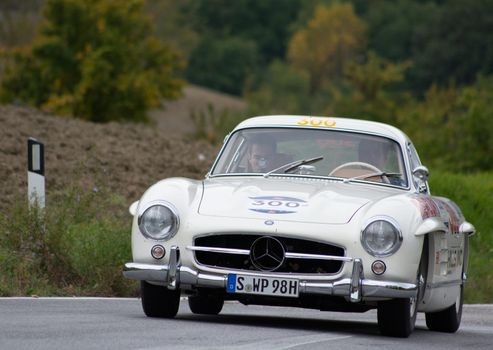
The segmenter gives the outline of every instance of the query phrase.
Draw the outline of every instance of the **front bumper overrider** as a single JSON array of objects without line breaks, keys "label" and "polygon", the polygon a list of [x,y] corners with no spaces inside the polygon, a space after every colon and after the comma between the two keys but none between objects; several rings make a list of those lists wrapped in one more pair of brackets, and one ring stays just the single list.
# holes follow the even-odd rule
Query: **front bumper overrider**
[{"label": "front bumper overrider", "polygon": [[[334,281],[313,281],[299,279],[299,292],[303,294],[314,294],[346,297],[352,302],[360,302],[364,297],[381,298],[406,298],[417,297],[417,284],[388,281],[379,281],[364,278],[362,260],[358,258],[350,259],[353,265],[351,278],[344,278]],[[130,279],[161,282],[166,284],[169,289],[176,289],[182,284],[198,287],[219,288],[226,289],[228,278],[227,274],[217,273],[205,273],[189,267],[180,265],[178,247],[174,246],[170,248],[170,256],[168,265],[156,265],[131,262],[125,264],[123,273],[126,278]]]}]

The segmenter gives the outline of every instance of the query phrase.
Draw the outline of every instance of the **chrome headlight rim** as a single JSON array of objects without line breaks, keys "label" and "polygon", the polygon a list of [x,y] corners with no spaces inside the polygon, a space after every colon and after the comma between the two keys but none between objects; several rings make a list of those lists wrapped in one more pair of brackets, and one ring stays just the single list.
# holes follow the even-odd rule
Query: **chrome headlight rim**
[{"label": "chrome headlight rim", "polygon": [[[372,217],[366,221],[361,231],[360,237],[360,241],[362,245],[366,252],[372,256],[377,258],[381,258],[388,257],[396,253],[402,245],[403,237],[402,231],[397,221],[391,217],[382,215]],[[388,250],[382,253],[376,252],[370,248],[366,242],[365,237],[365,232],[369,226],[378,221],[384,221],[388,223],[393,226],[397,235],[396,243]]]},{"label": "chrome headlight rim", "polygon": [[[143,207],[139,207],[137,222],[140,233],[146,238],[156,242],[162,242],[167,241],[176,235],[178,231],[180,224],[180,219],[176,207],[171,203],[167,201],[163,200],[156,200],[146,203]],[[168,232],[165,237],[161,238],[154,237],[147,232],[143,226],[142,218],[147,210],[155,206],[162,206],[166,208],[171,212],[174,217],[174,224],[172,228]]]}]

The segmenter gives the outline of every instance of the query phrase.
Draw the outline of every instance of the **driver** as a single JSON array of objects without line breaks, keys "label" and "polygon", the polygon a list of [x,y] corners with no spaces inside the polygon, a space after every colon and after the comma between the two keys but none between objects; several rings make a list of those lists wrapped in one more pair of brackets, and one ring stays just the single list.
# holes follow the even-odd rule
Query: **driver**
[{"label": "driver", "polygon": [[265,138],[255,137],[250,142],[247,153],[248,165],[248,172],[263,173],[274,169],[274,164],[276,152],[276,144],[274,140]]}]

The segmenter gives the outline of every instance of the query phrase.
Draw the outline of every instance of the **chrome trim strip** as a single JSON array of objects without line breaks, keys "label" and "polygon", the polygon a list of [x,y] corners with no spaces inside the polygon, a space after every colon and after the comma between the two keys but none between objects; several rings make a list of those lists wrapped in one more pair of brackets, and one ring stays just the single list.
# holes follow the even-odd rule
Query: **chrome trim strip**
[{"label": "chrome trim strip", "polygon": [[177,274],[179,267],[179,248],[176,246],[172,246],[170,250],[169,267],[168,275],[167,277],[167,281],[168,289],[174,290],[176,289],[178,284],[177,281]]},{"label": "chrome trim strip", "polygon": [[371,297],[406,298],[416,297],[417,293],[417,285],[409,283],[386,281],[364,280],[362,281],[363,295],[365,297]]},{"label": "chrome trim strip", "polygon": [[462,284],[466,281],[464,280],[454,280],[452,281],[446,281],[442,282],[432,283],[427,284],[427,288],[433,289],[438,288],[448,287],[461,285]]},{"label": "chrome trim strip", "polygon": [[356,302],[360,302],[362,297],[362,289],[363,271],[363,267],[361,259],[357,258],[354,261],[351,279],[350,294],[350,301],[354,303]]},{"label": "chrome trim strip", "polygon": [[[286,252],[285,255],[286,258],[297,259],[305,259],[326,260],[330,260],[348,262],[352,262],[354,258],[337,256],[314,254],[310,254],[290,252]],[[187,246],[186,248],[187,250],[196,251],[219,253],[231,254],[246,255],[250,255],[250,250],[230,248],[207,247],[197,246]]]},{"label": "chrome trim strip", "polygon": [[336,256],[326,255],[313,254],[297,253],[293,253],[287,252],[285,255],[286,258],[299,259],[305,259],[326,260],[333,260],[338,261],[349,262],[353,261],[353,258],[347,257]]},{"label": "chrome trim strip", "polygon": [[[345,278],[329,282],[304,280],[300,278],[299,283],[300,293],[309,294],[314,294],[345,297],[352,302],[359,302],[367,297],[372,298],[408,298],[415,297],[417,293],[417,284],[388,281],[381,281],[366,279],[363,278],[363,265],[361,259],[354,259],[353,271],[351,278]],[[170,279],[176,282],[174,285],[177,289],[180,284],[198,287],[225,288],[227,284],[227,274],[203,273],[189,267],[176,265],[176,278],[172,279],[174,262],[169,265],[158,265],[135,263],[126,263],[124,269],[123,273],[126,278],[137,280],[145,280],[159,282],[166,284],[168,281],[168,288],[172,288],[174,283],[169,284]]]},{"label": "chrome trim strip", "polygon": [[123,273],[124,277],[131,279],[137,280],[158,281],[163,281],[167,280],[168,272],[169,268],[168,265],[156,265],[137,263],[126,263],[124,269]]},{"label": "chrome trim strip", "polygon": [[187,246],[186,249],[193,251],[198,251],[209,252],[218,253],[233,254],[244,255],[248,255],[250,254],[250,250],[228,248],[208,247],[194,246]]}]

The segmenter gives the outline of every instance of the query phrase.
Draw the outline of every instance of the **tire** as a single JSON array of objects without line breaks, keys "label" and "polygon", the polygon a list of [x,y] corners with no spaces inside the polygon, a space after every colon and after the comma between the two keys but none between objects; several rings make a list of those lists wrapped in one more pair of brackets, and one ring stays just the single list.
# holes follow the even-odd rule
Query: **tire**
[{"label": "tire", "polygon": [[224,298],[219,295],[200,293],[193,296],[189,296],[188,301],[190,309],[194,314],[217,315],[221,312],[224,304]]},{"label": "tire", "polygon": [[429,313],[425,313],[426,320],[426,324],[429,329],[433,331],[437,331],[441,332],[452,333],[456,332],[460,326],[462,313],[463,303],[463,284],[460,287],[460,293],[455,303],[451,306],[446,309],[439,312]]},{"label": "tire", "polygon": [[404,299],[395,299],[378,303],[378,324],[381,334],[388,336],[406,338],[411,334],[414,329],[416,320],[417,311],[416,298],[408,298]]},{"label": "tire", "polygon": [[141,298],[143,310],[146,316],[150,317],[169,318],[174,318],[178,312],[180,300],[180,290],[170,290],[165,287],[151,284],[141,280]]},{"label": "tire", "polygon": [[417,290],[417,294],[415,298],[395,299],[378,303],[377,315],[378,319],[378,324],[381,334],[388,336],[406,338],[412,333],[415,327],[418,306],[423,298],[425,290],[427,276],[428,262],[428,243],[426,238],[424,243],[416,280]]}]

